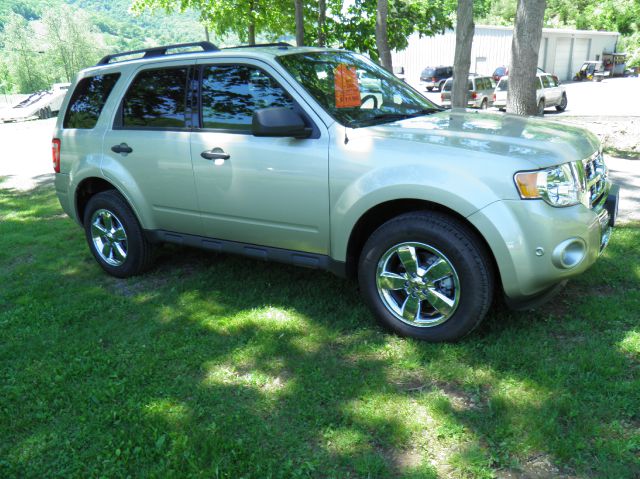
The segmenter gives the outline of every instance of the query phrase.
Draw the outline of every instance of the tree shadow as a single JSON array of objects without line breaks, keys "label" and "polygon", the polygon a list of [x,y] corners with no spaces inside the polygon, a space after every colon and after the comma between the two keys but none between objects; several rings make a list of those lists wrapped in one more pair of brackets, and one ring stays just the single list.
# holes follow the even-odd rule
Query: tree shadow
[{"label": "tree shadow", "polygon": [[[244,477],[475,477],[503,470],[526,471],[526,458],[543,453],[557,470],[635,471],[631,450],[615,453],[621,439],[614,436],[611,451],[593,421],[638,421],[631,381],[637,380],[637,360],[620,350],[619,343],[638,325],[628,315],[636,298],[626,288],[636,288],[640,279],[623,275],[621,258],[638,258],[631,242],[615,246],[593,273],[611,279],[612,294],[586,301],[580,292],[596,293],[587,278],[565,297],[567,309],[525,313],[495,312],[477,334],[456,345],[432,345],[394,337],[375,326],[361,303],[355,284],[325,273],[171,246],[161,250],[156,267],[145,276],[121,280],[104,275],[88,253],[80,229],[58,214],[52,192],[39,189],[27,194],[3,190],[0,212],[38,202],[34,209],[0,223],[0,245],[12,254],[0,255],[0,322],[7,336],[0,353],[4,365],[0,387],[0,475],[7,477],[81,476]],[[616,304],[622,313],[608,316]],[[575,397],[585,404],[574,408]]]}]

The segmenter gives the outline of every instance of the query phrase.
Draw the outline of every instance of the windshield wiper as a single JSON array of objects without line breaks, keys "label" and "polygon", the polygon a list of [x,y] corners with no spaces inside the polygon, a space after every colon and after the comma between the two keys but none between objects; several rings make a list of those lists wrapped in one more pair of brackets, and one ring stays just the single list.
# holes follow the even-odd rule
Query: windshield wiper
[{"label": "windshield wiper", "polygon": [[444,110],[440,108],[429,108],[420,110],[410,113],[380,113],[368,118],[357,121],[358,126],[364,126],[365,124],[378,123],[383,123],[389,121],[394,121],[416,117],[430,114],[442,111]]}]

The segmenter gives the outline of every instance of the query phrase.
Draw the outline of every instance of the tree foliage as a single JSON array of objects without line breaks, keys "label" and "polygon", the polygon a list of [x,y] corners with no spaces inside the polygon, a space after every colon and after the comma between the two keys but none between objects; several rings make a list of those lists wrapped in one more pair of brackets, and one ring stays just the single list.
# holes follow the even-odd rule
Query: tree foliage
[{"label": "tree foliage", "polygon": [[45,54],[48,62],[53,69],[55,77],[70,82],[78,71],[95,63],[105,51],[95,29],[86,13],[82,11],[74,11],[71,7],[64,5],[55,9],[48,9],[43,16],[43,23],[46,28],[45,43],[47,47]]},{"label": "tree foliage", "polygon": [[[628,35],[640,30],[640,0],[548,0],[545,15],[545,27],[564,27],[591,30],[603,30],[616,31],[624,35]],[[481,24],[513,25],[515,18],[517,0],[493,0],[488,7],[485,14],[479,16]]]},{"label": "tree foliage", "polygon": [[[388,7],[387,29],[389,46],[391,50],[404,50],[408,44],[408,37],[416,32],[422,35],[431,36],[441,32],[452,26],[451,17],[457,3],[449,0],[389,0]],[[341,14],[339,22],[335,23],[334,39],[342,46],[348,49],[365,53],[377,61],[379,56],[376,46],[375,31],[377,0],[355,0],[345,14]]]},{"label": "tree foliage", "polygon": [[42,56],[45,52],[40,50],[35,32],[25,18],[12,12],[7,18],[1,39],[5,54],[2,59],[3,67],[7,75],[5,90],[16,90],[20,92],[31,92],[46,88],[49,84],[49,80]]},{"label": "tree foliage", "polygon": [[218,37],[224,37],[230,34],[234,34],[243,42],[255,43],[255,37],[260,34],[271,38],[275,38],[285,33],[291,33],[294,29],[293,1],[289,0],[133,0],[132,10],[141,13],[150,10],[162,9],[168,12],[178,11],[183,12],[188,9],[192,9],[198,12],[202,22]]}]

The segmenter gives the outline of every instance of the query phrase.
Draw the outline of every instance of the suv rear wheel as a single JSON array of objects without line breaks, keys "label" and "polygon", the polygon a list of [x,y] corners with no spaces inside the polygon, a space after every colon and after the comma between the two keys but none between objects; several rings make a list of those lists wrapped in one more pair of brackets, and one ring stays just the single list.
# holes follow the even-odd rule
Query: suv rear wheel
[{"label": "suv rear wheel", "polygon": [[85,233],[89,247],[93,255],[103,269],[111,275],[122,278],[136,275],[145,271],[152,264],[152,246],[146,239],[136,217],[124,198],[121,194],[114,190],[109,190],[97,194],[90,199],[85,210],[84,221]]},{"label": "suv rear wheel", "polygon": [[542,98],[539,102],[537,107],[539,116],[543,116],[544,115],[545,105],[545,100],[543,99]]},{"label": "suv rear wheel", "polygon": [[416,212],[401,215],[385,223],[374,232],[366,243],[360,258],[358,273],[360,287],[366,302],[381,324],[401,335],[429,341],[455,341],[469,333],[481,322],[488,310],[492,300],[494,287],[494,276],[492,267],[484,247],[467,227],[456,219],[437,212]]}]

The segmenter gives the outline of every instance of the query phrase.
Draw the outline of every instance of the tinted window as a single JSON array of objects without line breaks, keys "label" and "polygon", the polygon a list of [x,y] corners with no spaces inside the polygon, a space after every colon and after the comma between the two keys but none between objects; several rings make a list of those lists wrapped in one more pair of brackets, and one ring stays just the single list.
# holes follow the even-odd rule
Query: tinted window
[{"label": "tinted window", "polygon": [[436,72],[434,68],[432,68],[428,67],[424,69],[421,75],[423,77],[430,77],[435,76]]},{"label": "tinted window", "polygon": [[63,123],[63,128],[91,129],[95,127],[102,110],[120,74],[116,73],[113,74],[99,75],[82,79],[78,84],[72,96],[67,109]]},{"label": "tinted window", "polygon": [[228,129],[249,131],[252,120],[252,115],[255,110],[268,107],[293,107],[293,101],[289,95],[272,77],[262,70],[254,67],[238,65],[220,65],[206,67],[203,72],[202,83],[202,124],[204,128]]},{"label": "tinted window", "polygon": [[186,127],[185,109],[188,71],[187,67],[166,69],[146,70],[138,74],[130,86],[123,101],[123,127],[177,128]]},{"label": "tinted window", "polygon": [[496,89],[499,91],[507,91],[508,89],[508,79],[506,78],[502,78],[498,83]]}]

